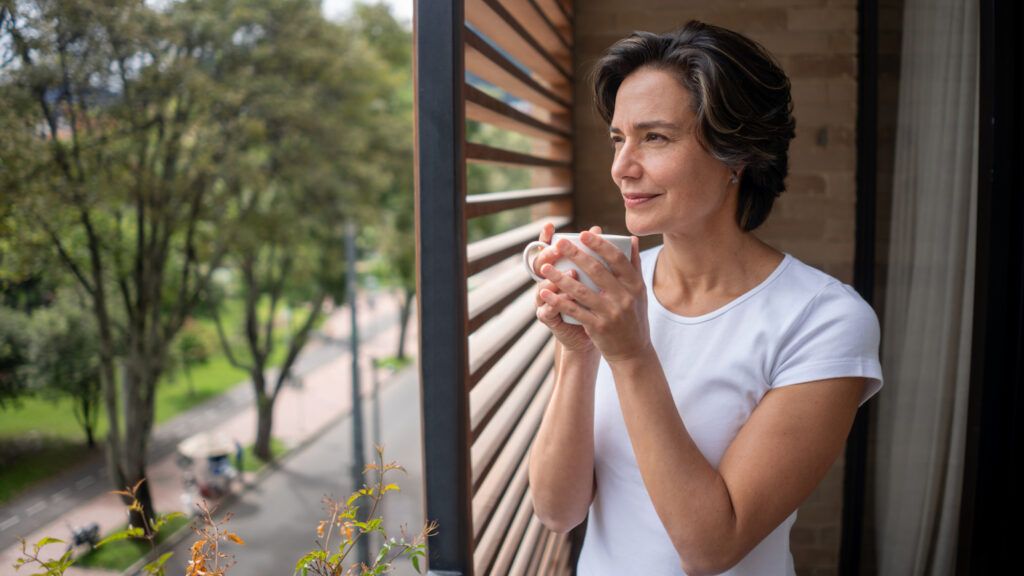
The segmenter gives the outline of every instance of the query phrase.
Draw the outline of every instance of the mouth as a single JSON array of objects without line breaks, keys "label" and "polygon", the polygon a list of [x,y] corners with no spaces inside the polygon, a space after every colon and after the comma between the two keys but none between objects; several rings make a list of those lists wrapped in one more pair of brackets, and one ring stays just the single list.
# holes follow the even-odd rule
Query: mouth
[{"label": "mouth", "polygon": [[649,202],[653,199],[658,197],[661,195],[653,194],[623,194],[625,206],[628,208],[636,207]]}]

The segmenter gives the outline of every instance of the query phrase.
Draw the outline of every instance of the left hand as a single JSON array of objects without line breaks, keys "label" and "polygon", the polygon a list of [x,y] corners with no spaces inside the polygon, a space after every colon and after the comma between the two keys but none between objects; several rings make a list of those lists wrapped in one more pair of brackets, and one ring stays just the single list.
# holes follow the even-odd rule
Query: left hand
[{"label": "left hand", "polygon": [[615,246],[593,233],[583,232],[580,237],[583,244],[603,258],[608,264],[608,268],[565,238],[557,243],[558,252],[578,265],[594,282],[601,291],[594,292],[572,277],[559,271],[549,263],[541,267],[541,275],[556,284],[560,290],[558,294],[542,289],[540,296],[556,311],[566,313],[579,320],[595,345],[608,363],[638,358],[651,348],[647,312],[646,287],[642,278],[638,237],[632,237],[632,258],[628,260]]}]

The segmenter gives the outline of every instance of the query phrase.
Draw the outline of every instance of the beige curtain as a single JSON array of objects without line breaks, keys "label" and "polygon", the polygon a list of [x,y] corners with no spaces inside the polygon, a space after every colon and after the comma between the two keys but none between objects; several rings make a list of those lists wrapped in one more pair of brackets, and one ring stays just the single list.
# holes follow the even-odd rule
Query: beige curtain
[{"label": "beige curtain", "polygon": [[883,576],[954,574],[963,468],[970,360],[974,268],[977,167],[977,97],[979,58],[979,10],[975,0],[907,0],[905,9],[894,176],[891,233],[881,360],[887,380],[877,403],[878,447],[875,473],[878,567]]}]

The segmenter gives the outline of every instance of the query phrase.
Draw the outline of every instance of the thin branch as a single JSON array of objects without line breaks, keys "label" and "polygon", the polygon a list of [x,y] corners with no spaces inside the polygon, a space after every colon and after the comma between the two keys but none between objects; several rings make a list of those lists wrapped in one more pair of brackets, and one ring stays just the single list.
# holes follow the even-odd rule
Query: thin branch
[{"label": "thin branch", "polygon": [[246,288],[245,301],[245,330],[248,343],[255,365],[261,372],[265,367],[266,352],[260,348],[258,322],[258,306],[259,290],[256,284],[255,263],[255,255],[249,250],[243,255],[242,270]]},{"label": "thin branch", "polygon": [[218,335],[226,356],[232,365],[251,374],[253,371],[253,367],[248,365],[244,365],[236,359],[230,344],[226,336],[220,316],[220,306],[214,306],[213,315]]},{"label": "thin branch", "polygon": [[95,289],[85,277],[83,272],[70,256],[56,232],[49,224],[47,220],[30,207],[29,210],[50,238],[56,248],[61,259],[73,274],[90,296],[95,296]]},{"label": "thin branch", "polygon": [[290,371],[293,364],[304,346],[313,327],[316,321],[320,315],[327,296],[327,290],[320,292],[308,316],[300,329],[291,340],[287,356],[281,366],[273,392],[274,399],[282,388],[287,375]]},{"label": "thin branch", "polygon": [[73,100],[73,93],[66,55],[67,46],[58,21],[58,37],[57,42],[59,59],[61,70],[63,89],[63,99],[67,109],[72,139],[72,154],[78,173],[78,182],[85,182],[85,171],[81,159],[81,152],[77,122],[77,115]]},{"label": "thin branch", "polygon": [[195,188],[196,192],[192,197],[189,209],[188,221],[184,246],[184,254],[175,315],[175,322],[182,320],[186,313],[186,301],[189,291],[189,279],[195,271],[196,259],[196,251],[194,240],[197,222],[199,218],[202,197],[204,196],[205,186]]},{"label": "thin branch", "polygon": [[[283,256],[282,262],[280,266],[275,266],[278,243],[272,242],[268,259],[267,274],[269,277],[270,305],[268,321],[265,326],[265,344],[269,352],[273,347],[273,334],[274,318],[276,310],[284,285],[285,280],[290,272],[293,256],[286,252]],[[275,267],[279,269],[279,275],[275,281],[273,271]]]},{"label": "thin branch", "polygon": [[[31,88],[41,108],[50,133],[51,144],[54,151],[54,158],[69,182],[74,182],[63,148],[59,142],[57,120],[53,111],[46,100],[46,87],[38,81],[32,84]],[[15,24],[12,17],[11,24],[8,28],[16,50],[24,66],[29,69],[35,69],[35,64],[31,56],[29,45]]]}]

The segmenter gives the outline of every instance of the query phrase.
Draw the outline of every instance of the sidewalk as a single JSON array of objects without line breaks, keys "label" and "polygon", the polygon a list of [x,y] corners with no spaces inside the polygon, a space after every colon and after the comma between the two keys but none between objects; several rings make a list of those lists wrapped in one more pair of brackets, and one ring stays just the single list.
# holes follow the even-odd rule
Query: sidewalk
[{"label": "sidewalk", "polygon": [[[351,408],[351,356],[346,348],[335,357],[301,376],[299,387],[286,386],[281,392],[275,406],[273,435],[291,449],[316,436],[320,430]],[[104,493],[65,511],[61,517],[25,537],[31,543],[47,535],[64,539],[69,536],[67,525],[80,525],[95,521],[99,523],[103,534],[118,528],[126,521],[125,507],[118,497]],[[148,468],[148,479],[158,513],[182,510],[182,474],[172,453],[150,461]],[[360,347],[362,388],[364,396],[372,391],[373,378],[369,358],[393,355],[396,349],[399,327],[393,322],[388,328],[380,331],[363,341]],[[250,404],[234,414],[222,414],[215,430],[235,438],[245,446],[254,442],[256,423],[255,408]],[[348,308],[332,313],[321,330],[330,339],[343,339],[348,336],[350,323]],[[0,552],[0,574],[18,574],[10,567],[21,552],[16,541],[2,543],[8,547]],[[382,313],[381,307],[397,313],[399,303],[396,298],[377,296],[374,313]],[[416,348],[416,325],[411,319],[405,349],[410,355]],[[364,304],[359,310],[361,334],[366,334],[363,319],[370,315],[370,308]],[[72,569],[67,576],[110,573],[91,569]],[[49,547],[56,556],[58,545]]]}]

